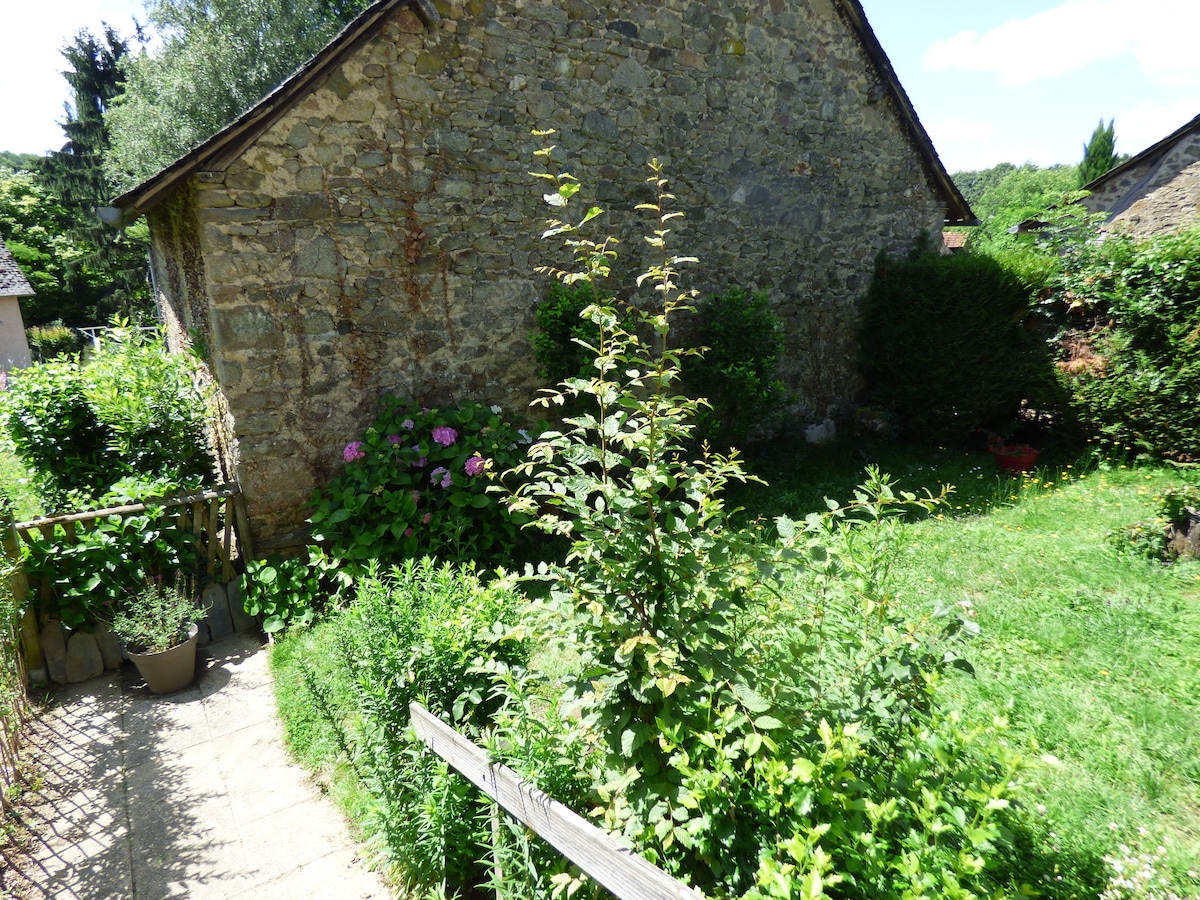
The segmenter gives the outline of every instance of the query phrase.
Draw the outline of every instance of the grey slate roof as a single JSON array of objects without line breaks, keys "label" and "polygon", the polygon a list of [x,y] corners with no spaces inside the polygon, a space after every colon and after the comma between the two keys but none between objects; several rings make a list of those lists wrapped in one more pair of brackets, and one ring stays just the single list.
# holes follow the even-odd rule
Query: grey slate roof
[{"label": "grey slate roof", "polygon": [[17,297],[32,296],[35,292],[5,244],[0,238],[0,297]]}]

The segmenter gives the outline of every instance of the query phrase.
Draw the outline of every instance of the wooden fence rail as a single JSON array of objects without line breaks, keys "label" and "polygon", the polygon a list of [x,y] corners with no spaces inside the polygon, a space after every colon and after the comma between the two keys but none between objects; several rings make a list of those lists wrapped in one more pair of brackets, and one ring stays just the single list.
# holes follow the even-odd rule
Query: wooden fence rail
[{"label": "wooden fence rail", "polygon": [[75,544],[102,521],[138,515],[152,508],[175,511],[176,523],[185,532],[190,531],[196,551],[209,577],[227,582],[235,576],[234,563],[239,559],[253,558],[245,501],[235,483],[210,490],[122,506],[41,518],[26,522],[0,522],[0,536],[4,537],[3,554],[15,568],[9,582],[17,609],[24,610],[20,628],[26,671],[35,675],[42,670],[43,662],[38,639],[39,626],[28,598],[49,595],[50,586],[40,582],[30,583],[21,563],[20,543],[55,542],[66,545]]},{"label": "wooden fence rail", "polygon": [[701,893],[685,885],[618,843],[612,837],[523,780],[512,769],[488,759],[487,753],[416,703],[411,703],[410,712],[413,729],[425,744],[514,817],[530,828],[620,900],[704,900]]}]

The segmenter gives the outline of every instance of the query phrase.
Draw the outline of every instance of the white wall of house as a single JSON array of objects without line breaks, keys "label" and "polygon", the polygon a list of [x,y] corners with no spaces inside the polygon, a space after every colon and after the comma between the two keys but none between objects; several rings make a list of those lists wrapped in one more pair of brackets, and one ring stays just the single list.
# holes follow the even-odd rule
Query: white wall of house
[{"label": "white wall of house", "polygon": [[0,297],[0,371],[7,372],[17,368],[30,366],[31,359],[18,299],[17,297]]}]

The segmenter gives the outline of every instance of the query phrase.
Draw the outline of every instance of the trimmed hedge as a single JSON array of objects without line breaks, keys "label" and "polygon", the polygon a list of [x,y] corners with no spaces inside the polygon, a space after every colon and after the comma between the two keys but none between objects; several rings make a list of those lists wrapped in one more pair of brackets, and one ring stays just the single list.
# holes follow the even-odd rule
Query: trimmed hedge
[{"label": "trimmed hedge", "polygon": [[978,429],[1004,432],[1013,425],[1025,401],[1040,408],[1056,404],[1054,371],[1046,345],[1037,332],[1030,311],[1030,287],[990,257],[967,254],[941,255],[925,252],[904,260],[881,257],[866,299],[860,338],[861,370],[867,382],[868,403],[887,408],[898,416],[901,433],[909,439],[940,443],[965,441]]}]

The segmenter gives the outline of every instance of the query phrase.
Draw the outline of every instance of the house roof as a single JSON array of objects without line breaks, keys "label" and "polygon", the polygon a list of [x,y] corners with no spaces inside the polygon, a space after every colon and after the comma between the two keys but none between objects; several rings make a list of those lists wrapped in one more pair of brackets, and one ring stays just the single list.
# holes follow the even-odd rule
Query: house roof
[{"label": "house roof", "polygon": [[1148,166],[1147,174],[1127,191],[1109,212],[1114,216],[1122,212],[1141,195],[1141,189],[1158,175],[1158,166],[1179,141],[1200,129],[1200,114],[1178,129],[1144,150],[1085,185],[1082,189],[1094,193],[1105,188],[1109,183],[1121,178],[1131,171],[1142,166]]},{"label": "house roof", "polygon": [[[196,172],[223,169],[292,106],[308,89],[336,67],[364,41],[377,32],[375,26],[396,10],[408,6],[429,26],[441,21],[432,0],[379,0],[346,27],[321,51],[257,104],[174,163],[112,201],[114,207],[99,211],[107,225],[125,225],[153,208],[170,194],[175,187]],[[836,0],[838,8],[857,34],[895,107],[934,184],[939,188],[947,204],[946,224],[978,224],[969,205],[949,176],[870,25],[859,0]]]},{"label": "house roof", "polygon": [[33,296],[35,292],[14,258],[0,238],[0,297],[16,297]]}]

